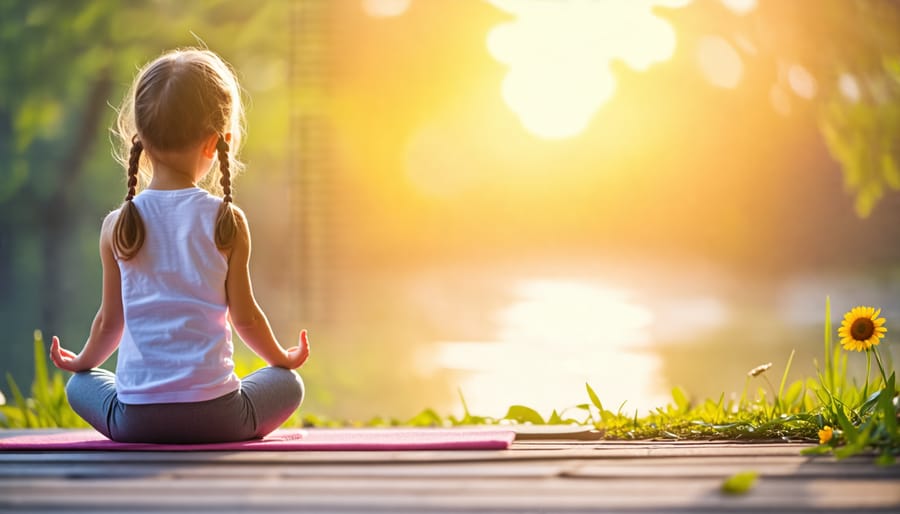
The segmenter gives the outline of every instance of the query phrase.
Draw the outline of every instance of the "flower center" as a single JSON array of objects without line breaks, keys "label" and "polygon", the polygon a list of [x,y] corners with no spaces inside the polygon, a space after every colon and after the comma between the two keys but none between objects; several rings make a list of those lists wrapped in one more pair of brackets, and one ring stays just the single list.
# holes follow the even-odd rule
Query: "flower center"
[{"label": "flower center", "polygon": [[873,321],[868,318],[859,318],[854,321],[850,329],[851,336],[858,341],[866,341],[874,335],[875,331],[875,326]]}]

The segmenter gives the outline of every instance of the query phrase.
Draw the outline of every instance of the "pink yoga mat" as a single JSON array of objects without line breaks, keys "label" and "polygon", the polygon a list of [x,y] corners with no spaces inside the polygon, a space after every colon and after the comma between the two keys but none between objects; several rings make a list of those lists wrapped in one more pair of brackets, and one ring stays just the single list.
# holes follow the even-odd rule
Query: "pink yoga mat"
[{"label": "pink yoga mat", "polygon": [[495,450],[508,448],[515,436],[514,431],[488,428],[390,428],[381,429],[280,429],[262,439],[229,443],[199,444],[170,444],[124,443],[112,441],[93,430],[76,430],[53,433],[41,432],[4,438],[0,431],[0,451],[15,451],[28,450],[51,451],[84,450],[109,451],[361,451],[434,450]]}]

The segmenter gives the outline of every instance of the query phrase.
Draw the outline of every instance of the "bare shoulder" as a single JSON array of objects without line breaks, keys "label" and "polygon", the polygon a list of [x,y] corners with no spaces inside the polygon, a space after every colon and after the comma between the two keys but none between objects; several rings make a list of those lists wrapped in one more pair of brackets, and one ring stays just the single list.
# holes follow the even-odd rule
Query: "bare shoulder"
[{"label": "bare shoulder", "polygon": [[250,238],[250,233],[249,224],[245,212],[239,207],[232,202],[231,206],[235,215],[237,242],[249,242]]},{"label": "bare shoulder", "polygon": [[119,208],[107,214],[105,218],[103,218],[103,223],[100,227],[100,249],[102,253],[114,254],[113,249],[113,239],[117,221],[119,220],[119,212],[123,209]]},{"label": "bare shoulder", "polygon": [[112,230],[115,224],[118,219],[121,208],[117,208],[108,213],[105,217],[102,223],[102,231]]},{"label": "bare shoulder", "polygon": [[231,206],[235,214],[235,216],[238,222],[243,224],[243,225],[247,226],[247,220],[245,212],[237,205],[231,202]]},{"label": "bare shoulder", "polygon": [[107,243],[111,244],[113,234],[116,222],[117,222],[121,208],[118,208],[107,214],[102,223],[101,230],[101,243]]}]

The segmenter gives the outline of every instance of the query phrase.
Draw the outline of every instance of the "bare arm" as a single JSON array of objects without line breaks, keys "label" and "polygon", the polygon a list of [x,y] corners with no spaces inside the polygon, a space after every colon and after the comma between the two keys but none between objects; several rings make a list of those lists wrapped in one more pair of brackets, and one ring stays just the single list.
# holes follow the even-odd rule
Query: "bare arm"
[{"label": "bare arm", "polygon": [[124,327],[124,319],[121,295],[121,281],[120,272],[112,249],[112,234],[117,215],[117,210],[105,217],[101,231],[100,248],[103,281],[101,305],[92,323],[90,335],[81,352],[77,354],[61,347],[58,337],[53,336],[51,348],[51,359],[58,368],[74,372],[89,370],[105,362],[118,346]]},{"label": "bare arm", "polygon": [[299,345],[286,350],[280,345],[274,334],[264,313],[257,303],[253,293],[249,270],[249,262],[251,250],[250,232],[244,212],[234,207],[238,223],[234,243],[229,256],[229,266],[226,282],[226,292],[230,318],[235,329],[248,346],[270,365],[292,369],[300,367],[309,356],[309,348],[306,331],[301,331]]}]

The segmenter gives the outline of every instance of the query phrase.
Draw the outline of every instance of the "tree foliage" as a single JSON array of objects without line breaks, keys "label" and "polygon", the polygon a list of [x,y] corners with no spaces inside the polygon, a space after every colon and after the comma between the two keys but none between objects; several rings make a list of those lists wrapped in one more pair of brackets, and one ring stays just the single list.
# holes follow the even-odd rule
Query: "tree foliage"
[{"label": "tree foliage", "polygon": [[[790,66],[800,65],[814,76],[817,91],[814,99],[818,125],[830,154],[841,166],[847,191],[854,196],[857,215],[867,218],[886,191],[900,191],[900,29],[900,2],[885,0],[812,0],[784,2],[760,2],[755,10],[737,23],[736,28],[749,34],[753,45],[772,61],[774,87],[791,91]],[[695,2],[698,7],[705,2]]]},{"label": "tree foliage", "polygon": [[[109,132],[115,108],[139,66],[170,48],[208,44],[253,78],[258,69],[282,71],[287,39],[287,1],[255,3],[220,0],[202,0],[188,3],[171,0],[74,0],[65,2],[0,0],[0,227],[0,288],[5,294],[0,300],[0,320],[10,341],[25,341],[36,326],[52,333],[83,333],[98,303],[100,283],[96,244],[101,219],[124,195],[124,174],[110,157]],[[12,369],[20,369],[26,352],[0,347],[1,360]],[[267,83],[275,106],[284,87],[277,74]],[[271,111],[262,110],[255,115],[271,115]]]}]

